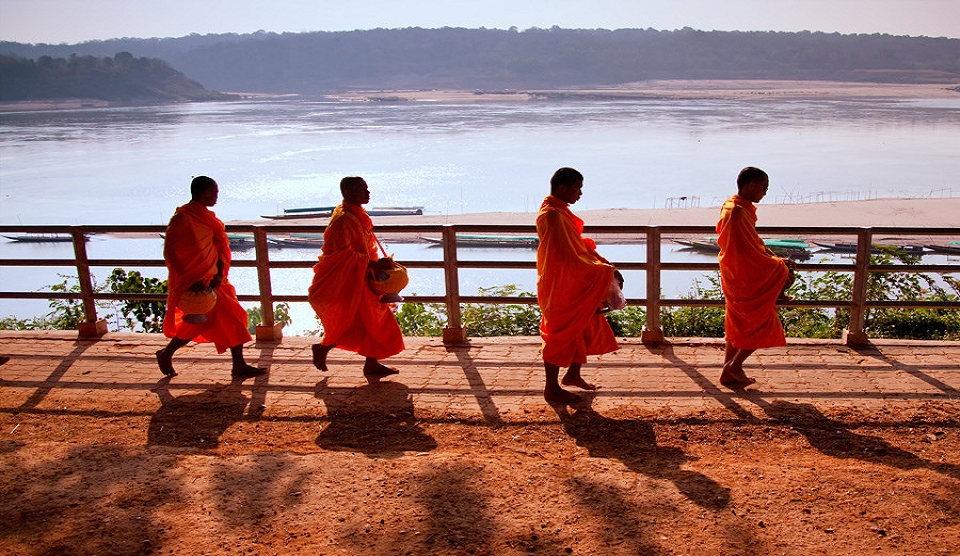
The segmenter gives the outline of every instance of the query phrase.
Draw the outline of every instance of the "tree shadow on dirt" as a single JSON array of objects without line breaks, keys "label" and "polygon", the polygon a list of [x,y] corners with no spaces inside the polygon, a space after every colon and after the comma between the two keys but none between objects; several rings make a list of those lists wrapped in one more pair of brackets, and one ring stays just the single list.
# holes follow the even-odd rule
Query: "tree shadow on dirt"
[{"label": "tree shadow on dirt", "polygon": [[715,511],[725,508],[730,503],[730,493],[728,488],[722,486],[706,475],[693,471],[681,469],[684,464],[695,459],[676,447],[658,446],[653,425],[648,421],[610,419],[599,414],[589,406],[589,401],[577,406],[572,414],[566,406],[551,405],[557,412],[565,431],[575,439],[577,444],[587,449],[591,457],[599,457],[619,460],[631,470],[656,479],[670,480],[684,496],[701,507]]},{"label": "tree shadow on dirt", "polygon": [[757,396],[750,396],[749,399],[758,405],[771,419],[789,426],[794,430],[805,436],[811,445],[825,455],[837,458],[851,458],[905,470],[928,469],[960,480],[960,466],[950,464],[930,462],[910,452],[892,445],[881,438],[852,432],[846,423],[829,418],[813,405],[806,403],[796,403],[778,400],[771,403]]},{"label": "tree shadow on dirt", "polygon": [[202,393],[173,396],[169,390],[169,378],[163,378],[153,390],[157,394],[161,402],[161,406],[150,419],[146,444],[151,445],[208,450],[217,448],[224,432],[232,425],[242,420],[250,399],[241,392],[242,380],[235,380],[227,384],[216,384]]},{"label": "tree shadow on dirt", "polygon": [[233,458],[222,458],[212,461],[209,470],[212,488],[202,496],[213,501],[217,512],[228,526],[240,528],[267,523],[280,513],[289,512],[292,508],[302,504],[304,491],[317,479],[302,467],[300,458],[288,453],[259,453],[249,457]]},{"label": "tree shadow on dirt", "polygon": [[70,447],[63,452],[53,452],[35,458],[43,461],[34,466],[21,466],[17,468],[18,481],[5,482],[0,494],[0,545],[21,547],[24,554],[100,554],[109,555],[153,553],[168,540],[165,531],[166,524],[156,514],[163,505],[179,503],[181,499],[178,482],[169,480],[165,473],[177,464],[175,456],[146,459],[142,448],[80,445]]},{"label": "tree shadow on dirt", "polygon": [[415,499],[428,513],[423,520],[425,528],[420,531],[422,540],[420,548],[423,554],[441,553],[486,554],[493,552],[489,544],[497,517],[491,513],[488,493],[483,487],[482,466],[461,462],[445,462],[419,475],[412,481],[419,489],[414,495]]},{"label": "tree shadow on dirt", "polygon": [[402,383],[390,381],[375,381],[360,387],[329,387],[326,378],[317,383],[315,396],[325,404],[330,424],[317,436],[316,445],[327,450],[359,452],[373,458],[393,458],[402,456],[406,451],[427,452],[437,448],[436,440],[422,430],[414,413],[414,404],[408,387]]},{"label": "tree shadow on dirt", "polygon": [[673,553],[660,547],[651,537],[654,531],[644,531],[644,524],[657,519],[665,513],[672,514],[677,512],[676,508],[657,503],[655,507],[642,507],[625,495],[618,488],[591,477],[574,477],[569,482],[580,503],[596,516],[594,522],[605,524],[593,531],[603,542],[605,546],[616,547],[632,554],[652,555]]}]

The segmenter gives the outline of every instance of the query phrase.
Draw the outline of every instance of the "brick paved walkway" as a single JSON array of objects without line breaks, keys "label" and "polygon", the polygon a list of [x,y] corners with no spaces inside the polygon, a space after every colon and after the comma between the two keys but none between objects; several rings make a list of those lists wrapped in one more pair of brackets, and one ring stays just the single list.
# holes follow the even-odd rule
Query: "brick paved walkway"
[{"label": "brick paved walkway", "polygon": [[[538,338],[476,338],[466,347],[446,347],[437,339],[407,338],[407,351],[387,361],[402,372],[377,384],[368,384],[361,374],[362,357],[335,349],[328,358],[330,372],[322,373],[313,368],[309,354],[314,338],[288,337],[277,343],[250,343],[245,350],[248,362],[270,370],[268,375],[232,382],[229,354],[218,355],[210,344],[191,344],[179,351],[174,361],[179,375],[167,381],[160,374],[153,354],[167,342],[160,334],[109,333],[99,341],[80,341],[71,332],[22,332],[0,331],[0,354],[13,356],[0,370],[0,411],[58,410],[155,412],[164,402],[188,396],[195,401],[234,403],[239,399],[250,400],[246,412],[266,416],[318,416],[369,409],[413,409],[419,414],[452,419],[481,420],[488,423],[525,421],[532,411],[555,419],[553,412],[542,412],[543,373]],[[658,347],[646,347],[637,340],[623,341],[618,352],[591,359],[584,369],[584,377],[602,386],[591,403],[596,412],[623,411],[670,416],[724,415],[728,418],[762,416],[763,400],[798,401],[822,408],[842,406],[872,411],[960,405],[960,342],[883,341],[865,349],[848,348],[838,341],[791,340],[787,347],[756,352],[746,367],[759,381],[744,394],[721,388],[717,381],[723,344],[715,340],[677,340]],[[762,403],[738,403],[744,395]]]}]

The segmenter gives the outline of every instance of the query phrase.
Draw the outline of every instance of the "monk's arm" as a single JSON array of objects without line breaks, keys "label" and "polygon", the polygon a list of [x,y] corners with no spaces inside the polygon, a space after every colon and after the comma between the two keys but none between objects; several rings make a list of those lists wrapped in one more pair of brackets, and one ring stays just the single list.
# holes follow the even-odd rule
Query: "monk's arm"
[{"label": "monk's arm", "polygon": [[222,283],[223,277],[223,272],[225,265],[224,261],[218,258],[216,266],[217,268],[216,274],[213,277],[210,282],[210,288],[216,289]]}]

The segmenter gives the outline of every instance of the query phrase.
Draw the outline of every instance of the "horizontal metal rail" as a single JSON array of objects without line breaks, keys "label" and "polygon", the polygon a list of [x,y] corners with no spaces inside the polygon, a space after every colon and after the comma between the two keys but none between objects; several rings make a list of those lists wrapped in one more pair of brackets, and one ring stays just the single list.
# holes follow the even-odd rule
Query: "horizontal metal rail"
[{"label": "horizontal metal rail", "polygon": [[[847,343],[861,343],[867,339],[863,334],[864,315],[868,308],[919,308],[960,309],[960,301],[871,300],[867,298],[866,283],[870,273],[928,273],[947,274],[960,272],[960,264],[869,264],[874,237],[916,242],[924,238],[960,238],[960,228],[886,227],[861,228],[849,227],[791,227],[776,226],[758,228],[763,236],[832,237],[855,241],[857,249],[851,264],[797,263],[798,272],[849,272],[853,274],[852,299],[797,300],[784,304],[790,307],[848,309],[852,315]],[[162,259],[87,258],[86,242],[93,236],[139,237],[158,235],[166,231],[164,226],[148,225],[13,226],[0,226],[0,234],[60,234],[71,237],[75,258],[0,259],[0,267],[71,267],[77,270],[80,292],[45,292],[0,291],[0,299],[61,299],[82,301],[87,328],[81,327],[81,335],[97,335],[106,329],[90,325],[99,321],[96,310],[96,300],[165,300],[165,295],[111,293],[94,291],[90,268],[145,268],[166,266]],[[410,269],[443,269],[445,276],[444,296],[406,296],[406,302],[445,304],[448,321],[443,340],[453,342],[465,340],[461,317],[461,304],[536,304],[536,298],[528,296],[464,296],[459,293],[458,269],[536,269],[534,261],[464,260],[459,258],[457,235],[463,233],[509,235],[535,235],[534,225],[428,225],[376,226],[377,235],[419,241],[420,234],[436,234],[442,239],[443,259],[439,261],[398,260]],[[663,262],[660,255],[660,244],[674,239],[715,234],[713,226],[587,226],[584,231],[600,243],[646,244],[646,261],[611,261],[618,269],[644,271],[647,283],[646,298],[628,298],[628,304],[645,307],[647,321],[642,339],[653,343],[664,340],[660,324],[661,307],[721,307],[724,301],[713,299],[664,298],[659,294],[662,272],[687,271],[719,271],[718,263]],[[276,294],[272,291],[270,273],[273,269],[311,268],[317,260],[270,261],[268,237],[324,232],[324,225],[227,225],[227,232],[252,234],[255,248],[253,260],[235,259],[231,265],[240,268],[256,268],[258,277],[258,292],[238,292],[240,301],[260,303],[265,328],[274,329],[274,304],[278,302],[306,302],[308,296]]]}]

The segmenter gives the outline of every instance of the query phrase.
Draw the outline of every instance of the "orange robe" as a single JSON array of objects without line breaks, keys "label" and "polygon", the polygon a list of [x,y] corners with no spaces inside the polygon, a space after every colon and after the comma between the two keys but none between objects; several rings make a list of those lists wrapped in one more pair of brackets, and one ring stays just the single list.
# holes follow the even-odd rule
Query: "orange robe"
[{"label": "orange robe", "polygon": [[343,203],[335,209],[325,230],[322,251],[314,268],[314,277],[308,292],[308,300],[320,319],[324,330],[324,345],[334,344],[346,350],[356,352],[363,356],[379,359],[398,354],[404,349],[402,333],[394,315],[387,304],[379,303],[379,296],[368,287],[366,279],[369,262],[378,259],[377,243],[372,231],[373,223],[361,205]]},{"label": "orange robe", "polygon": [[786,345],[783,328],[777,313],[776,301],[786,282],[789,271],[783,260],[770,252],[756,231],[756,207],[749,201],[735,194],[724,203],[717,226],[721,283],[725,298],[726,309],[725,320],[725,339],[734,347],[740,349],[756,349]]},{"label": "orange robe", "polygon": [[584,222],[570,211],[568,204],[551,195],[543,201],[536,222],[540,242],[537,253],[538,299],[542,315],[540,331],[543,340],[542,353],[544,362],[567,368],[572,362],[585,363],[587,355],[596,355],[615,351],[618,346],[612,330],[604,315],[596,313],[605,300],[614,274],[614,268],[597,254],[595,241],[582,236]]},{"label": "orange robe", "polygon": [[[223,224],[212,211],[200,203],[193,201],[177,209],[166,229],[164,247],[164,258],[169,272],[168,285],[167,310],[163,324],[163,331],[166,337],[213,343],[220,354],[228,349],[252,340],[247,328],[247,314],[238,301],[235,289],[228,280],[231,258],[229,243]],[[177,307],[181,296],[189,287],[199,281],[208,284],[217,273],[218,260],[223,264],[222,281],[216,289],[217,301],[213,309],[207,313],[207,322],[199,324],[191,324],[183,321],[184,312]]]}]

